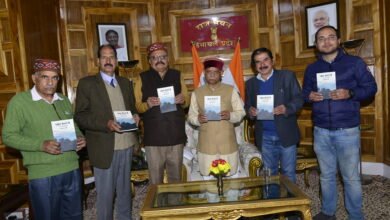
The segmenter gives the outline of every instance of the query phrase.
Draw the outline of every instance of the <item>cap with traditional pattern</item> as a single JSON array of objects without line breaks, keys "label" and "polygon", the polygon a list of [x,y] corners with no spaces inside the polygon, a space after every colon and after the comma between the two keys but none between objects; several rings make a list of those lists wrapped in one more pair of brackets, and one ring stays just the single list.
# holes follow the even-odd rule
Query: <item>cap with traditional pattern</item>
[{"label": "cap with traditional pattern", "polygon": [[34,67],[33,65],[34,72],[43,71],[53,71],[59,73],[61,68],[60,64],[55,60],[49,59],[36,59],[34,62]]},{"label": "cap with traditional pattern", "polygon": [[162,50],[166,52],[167,52],[167,49],[164,44],[160,42],[155,42],[157,43],[154,43],[148,46],[147,49],[148,56],[150,56],[151,53],[155,51]]}]

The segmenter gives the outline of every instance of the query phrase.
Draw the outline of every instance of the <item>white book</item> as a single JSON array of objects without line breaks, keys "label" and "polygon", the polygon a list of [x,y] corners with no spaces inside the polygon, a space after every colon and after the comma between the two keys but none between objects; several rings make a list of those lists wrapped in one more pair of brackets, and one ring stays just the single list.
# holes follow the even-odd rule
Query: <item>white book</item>
[{"label": "white book", "polygon": [[324,99],[330,99],[330,93],[332,90],[336,90],[336,72],[324,72],[320,73],[317,73],[316,76],[317,80],[317,84],[318,92],[319,92],[323,95]]},{"label": "white book", "polygon": [[77,144],[77,138],[73,119],[67,119],[69,120],[65,120],[51,121],[52,130],[54,139],[59,143],[60,143],[61,152],[76,150]]},{"label": "white book", "polygon": [[134,119],[132,115],[131,111],[115,111],[113,112],[114,114],[115,120],[121,127],[121,131],[125,132],[126,131],[130,131],[137,130],[138,128]]},{"label": "white book", "polygon": [[257,95],[257,120],[274,120],[274,116],[273,112],[274,106],[274,95]]},{"label": "white book", "polygon": [[221,113],[221,97],[219,96],[205,96],[204,99],[204,111],[208,121],[217,121],[221,120],[220,111]]},{"label": "white book", "polygon": [[160,98],[160,109],[161,113],[163,113],[175,111],[177,110],[175,102],[174,86],[170,86],[168,87],[159,88],[157,89],[159,100]]}]

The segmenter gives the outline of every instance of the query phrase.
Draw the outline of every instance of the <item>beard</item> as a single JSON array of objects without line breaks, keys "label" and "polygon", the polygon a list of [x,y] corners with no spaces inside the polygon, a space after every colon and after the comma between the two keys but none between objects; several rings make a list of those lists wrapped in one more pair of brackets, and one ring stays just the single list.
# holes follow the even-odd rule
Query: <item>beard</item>
[{"label": "beard", "polygon": [[338,47],[336,47],[336,48],[330,51],[326,51],[320,50],[318,51],[323,55],[330,55],[336,53],[338,51]]}]

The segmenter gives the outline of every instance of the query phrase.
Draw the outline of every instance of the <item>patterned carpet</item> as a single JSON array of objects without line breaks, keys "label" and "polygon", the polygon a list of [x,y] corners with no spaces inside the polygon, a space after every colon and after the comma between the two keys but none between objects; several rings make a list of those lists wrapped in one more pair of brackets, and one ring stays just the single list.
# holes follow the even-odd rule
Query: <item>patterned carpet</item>
[{"label": "patterned carpet", "polygon": [[[366,220],[386,220],[390,219],[390,179],[379,176],[372,176],[373,180],[371,184],[363,186],[363,202],[365,217]],[[297,183],[302,190],[312,199],[312,205],[311,210],[313,216],[318,213],[320,209],[319,186],[319,177],[317,171],[312,171],[309,178],[310,187],[305,187],[303,179],[303,174],[297,174]],[[148,184],[141,184],[135,187],[135,196],[133,202],[133,219],[140,220],[139,211],[142,207],[143,202],[147,189]],[[87,208],[84,212],[84,219],[89,220],[96,220],[96,211],[94,203],[96,192],[93,188],[91,191],[87,201]],[[339,181],[338,186],[338,207],[336,215],[338,220],[342,220],[347,219],[347,214],[345,210],[341,183]]]}]

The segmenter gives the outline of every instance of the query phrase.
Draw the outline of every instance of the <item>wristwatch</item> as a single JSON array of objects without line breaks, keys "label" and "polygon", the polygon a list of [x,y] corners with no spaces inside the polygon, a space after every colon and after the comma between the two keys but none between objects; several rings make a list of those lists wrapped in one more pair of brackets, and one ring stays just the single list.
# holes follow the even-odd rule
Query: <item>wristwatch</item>
[{"label": "wristwatch", "polygon": [[349,94],[350,98],[349,96],[350,99],[354,97],[354,95],[355,95],[353,90],[351,89],[347,90],[349,91]]}]

